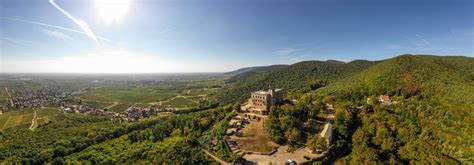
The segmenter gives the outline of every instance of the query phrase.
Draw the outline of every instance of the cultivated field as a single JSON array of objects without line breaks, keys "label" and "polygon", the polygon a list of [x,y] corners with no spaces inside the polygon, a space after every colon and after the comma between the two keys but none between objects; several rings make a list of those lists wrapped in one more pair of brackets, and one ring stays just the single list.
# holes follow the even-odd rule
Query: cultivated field
[{"label": "cultivated field", "polygon": [[94,89],[84,94],[75,97],[75,101],[78,103],[89,105],[94,107],[107,109],[112,111],[121,112],[132,106],[145,107],[155,107],[159,108],[166,107],[171,107],[181,109],[197,107],[200,105],[200,101],[207,99],[208,95],[218,92],[221,86],[224,82],[218,79],[205,79],[203,80],[193,80],[170,82],[166,82],[153,85],[112,85],[108,84]]},{"label": "cultivated field", "polygon": [[[0,115],[0,131],[3,131],[8,129],[25,128],[29,128],[35,115],[34,110],[32,109],[20,109],[22,110],[18,110],[6,112]],[[62,116],[62,114],[59,108],[47,107],[43,108],[41,108],[37,110],[37,125],[48,123],[48,122],[56,120]]]}]

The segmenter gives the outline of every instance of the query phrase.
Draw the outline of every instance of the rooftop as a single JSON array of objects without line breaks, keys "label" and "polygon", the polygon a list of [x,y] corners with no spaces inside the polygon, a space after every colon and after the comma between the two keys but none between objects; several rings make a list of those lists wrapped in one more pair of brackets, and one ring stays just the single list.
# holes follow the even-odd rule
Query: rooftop
[{"label": "rooftop", "polygon": [[[256,91],[252,93],[259,94],[263,95],[270,94],[268,91],[261,90],[257,91]],[[277,92],[282,91],[282,89],[276,89],[273,91]]]},{"label": "rooftop", "polygon": [[257,94],[263,94],[261,95],[268,94],[269,94],[269,92],[261,90],[253,92]]}]

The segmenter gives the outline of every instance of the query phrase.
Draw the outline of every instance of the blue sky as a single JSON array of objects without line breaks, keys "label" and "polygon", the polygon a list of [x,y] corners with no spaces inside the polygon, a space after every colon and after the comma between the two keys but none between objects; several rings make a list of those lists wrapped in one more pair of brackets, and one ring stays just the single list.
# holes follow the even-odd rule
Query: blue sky
[{"label": "blue sky", "polygon": [[[0,0],[0,10],[1,72],[80,72],[95,73],[126,72],[221,72],[248,66],[279,64],[289,64],[306,60],[324,60],[333,59],[347,61],[358,59],[379,60],[406,53],[415,54],[456,55],[474,56],[474,2],[470,0],[385,0],[314,0],[310,1],[286,0],[126,0]],[[121,1],[123,5],[116,4]]]}]

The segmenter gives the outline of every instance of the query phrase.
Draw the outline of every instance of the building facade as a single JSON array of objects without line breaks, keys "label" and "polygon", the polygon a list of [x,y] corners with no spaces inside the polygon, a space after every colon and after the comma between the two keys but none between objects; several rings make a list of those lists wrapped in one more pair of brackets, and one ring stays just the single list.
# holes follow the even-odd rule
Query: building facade
[{"label": "building facade", "polygon": [[257,91],[252,92],[249,101],[250,106],[248,110],[258,114],[266,115],[268,112],[271,106],[281,102],[283,101],[283,90],[281,89],[275,89],[269,88],[268,90],[264,91],[263,90]]}]

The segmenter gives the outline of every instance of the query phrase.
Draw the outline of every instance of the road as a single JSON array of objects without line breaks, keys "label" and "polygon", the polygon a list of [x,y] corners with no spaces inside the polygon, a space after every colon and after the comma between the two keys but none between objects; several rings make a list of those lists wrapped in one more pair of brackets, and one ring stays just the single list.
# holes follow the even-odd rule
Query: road
[{"label": "road", "polygon": [[216,161],[220,163],[220,164],[227,165],[232,165],[232,163],[227,162],[219,158],[208,151],[204,149],[203,150],[204,152]]}]

